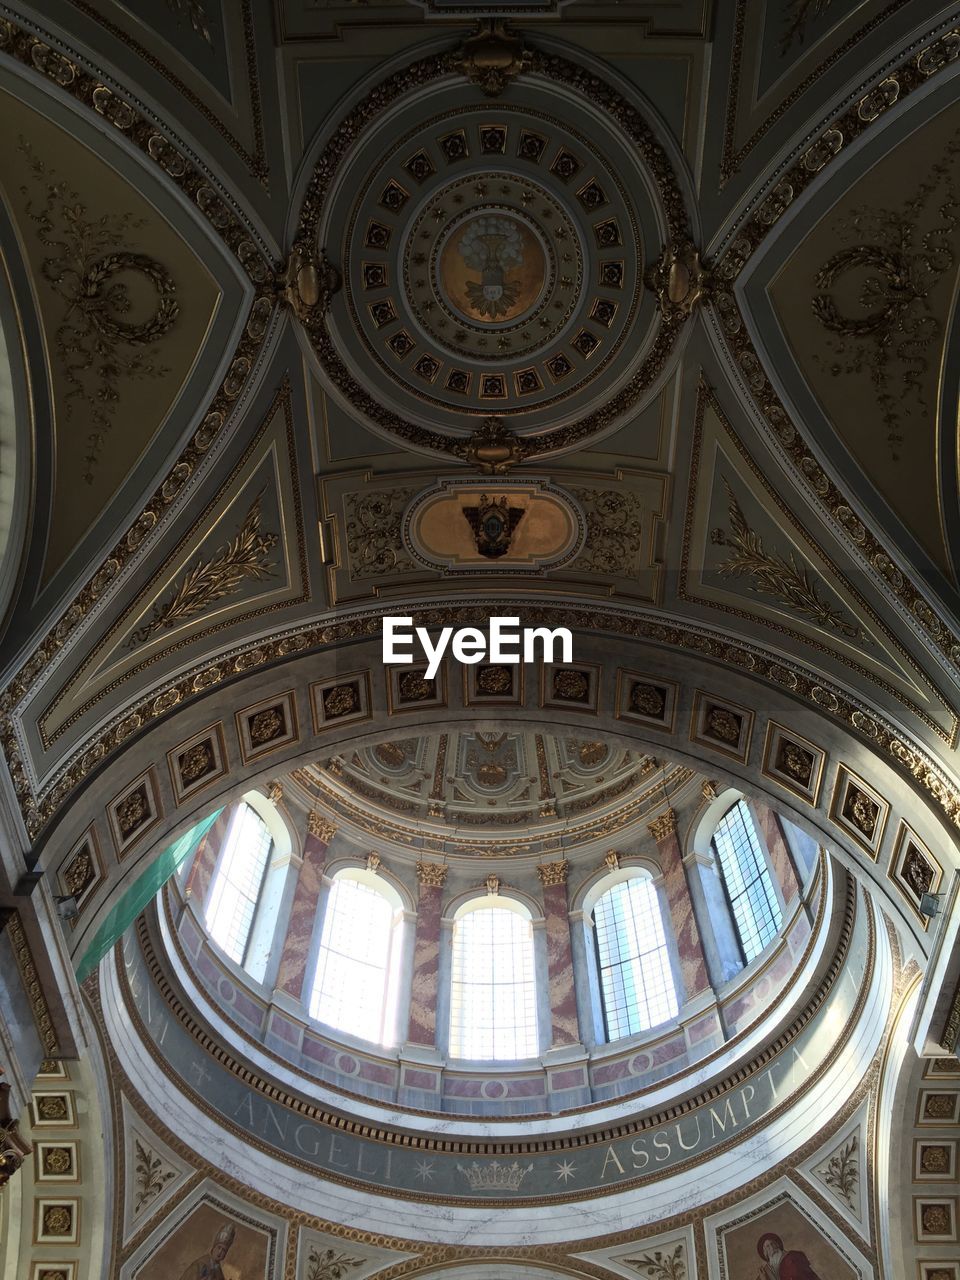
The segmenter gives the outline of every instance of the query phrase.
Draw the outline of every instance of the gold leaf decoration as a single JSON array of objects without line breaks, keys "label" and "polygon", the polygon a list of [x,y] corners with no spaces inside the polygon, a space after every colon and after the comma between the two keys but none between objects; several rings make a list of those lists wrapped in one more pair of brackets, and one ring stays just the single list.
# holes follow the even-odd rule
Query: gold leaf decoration
[{"label": "gold leaf decoration", "polygon": [[273,563],[266,557],[279,541],[278,533],[261,533],[263,491],[261,490],[250,507],[237,534],[208,561],[198,558],[165,602],[155,604],[152,619],[134,631],[127,642],[128,649],[142,644],[158,631],[170,629],[204,612],[215,602],[235,593],[246,579],[261,579],[272,575]]},{"label": "gold leaf decoration", "polygon": [[765,551],[759,534],[749,526],[741,507],[729,483],[725,481],[729,502],[730,535],[720,534],[718,540],[730,548],[729,556],[718,568],[724,576],[741,576],[749,578],[752,590],[774,596],[789,610],[823,627],[831,628],[850,638],[860,638],[863,634],[858,626],[845,620],[842,611],[832,607],[822,600],[807,568],[798,562],[791,551],[788,558]]}]

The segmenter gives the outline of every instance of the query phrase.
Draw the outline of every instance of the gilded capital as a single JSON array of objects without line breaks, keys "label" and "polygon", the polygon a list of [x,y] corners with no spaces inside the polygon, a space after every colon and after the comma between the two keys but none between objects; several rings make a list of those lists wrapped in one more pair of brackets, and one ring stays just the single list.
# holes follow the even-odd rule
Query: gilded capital
[{"label": "gilded capital", "polygon": [[648,824],[648,829],[656,842],[660,842],[676,832],[677,828],[676,813],[671,807]]},{"label": "gilded capital", "polygon": [[328,844],[336,833],[337,828],[333,823],[317,810],[311,810],[308,815],[307,823],[309,833]]},{"label": "gilded capital", "polygon": [[564,860],[559,860],[554,862],[537,865],[538,876],[545,887],[566,884],[568,872],[568,862]]},{"label": "gilded capital", "polygon": [[417,862],[416,868],[417,879],[422,886],[439,888],[444,885],[449,869],[447,865],[439,863]]}]

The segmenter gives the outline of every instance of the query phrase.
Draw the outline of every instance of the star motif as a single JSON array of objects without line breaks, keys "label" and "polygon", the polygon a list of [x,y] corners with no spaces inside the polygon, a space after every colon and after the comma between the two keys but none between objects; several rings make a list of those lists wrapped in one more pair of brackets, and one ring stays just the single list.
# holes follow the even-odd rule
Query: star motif
[{"label": "star motif", "polygon": [[542,316],[539,320],[540,326],[544,328],[550,328],[550,319],[546,316]]},{"label": "star motif", "polygon": [[567,233],[565,229],[561,226],[557,226],[554,230],[555,238],[559,241],[566,239]]},{"label": "star motif", "polygon": [[426,257],[423,253],[419,252],[414,255],[413,256],[412,260],[415,265],[424,265],[427,261]]},{"label": "star motif", "polygon": [[510,194],[511,188],[509,184],[505,183],[500,186],[500,194],[506,195]]},{"label": "star motif", "polygon": [[576,1171],[576,1167],[572,1162],[564,1161],[556,1167],[556,1175],[558,1180],[562,1180],[565,1184],[570,1178],[574,1177]]},{"label": "star motif", "polygon": [[452,198],[454,204],[459,205],[463,203],[464,198],[462,194],[458,193],[455,193]]},{"label": "star motif", "polygon": [[567,276],[562,276],[560,280],[560,287],[564,289],[571,288],[573,284],[573,280]]},{"label": "star motif", "polygon": [[479,197],[485,197],[488,189],[486,184],[479,181],[474,187],[474,193]]},{"label": "star motif", "polygon": [[498,345],[498,350],[505,350],[511,347],[512,341],[509,336],[502,336],[498,338],[497,347]]},{"label": "star motif", "polygon": [[459,343],[466,341],[468,336],[467,332],[462,329],[458,329],[454,334],[454,340]]},{"label": "star motif", "polygon": [[435,220],[439,221],[446,217],[446,210],[441,207],[437,207],[432,211],[432,215]]},{"label": "star motif", "polygon": [[433,1177],[433,1161],[419,1160],[416,1163],[416,1177],[424,1182],[431,1181]]},{"label": "star motif", "polygon": [[533,193],[525,191],[521,195],[521,203],[525,206],[532,202],[536,198]]}]

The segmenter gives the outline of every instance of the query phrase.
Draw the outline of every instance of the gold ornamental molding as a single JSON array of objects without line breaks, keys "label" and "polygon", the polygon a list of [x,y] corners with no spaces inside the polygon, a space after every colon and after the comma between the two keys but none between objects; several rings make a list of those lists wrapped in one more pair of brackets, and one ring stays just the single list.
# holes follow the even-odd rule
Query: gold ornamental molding
[{"label": "gold ornamental molding", "polygon": [[566,884],[568,875],[569,865],[568,860],[561,860],[537,866],[537,873],[544,887],[549,887]]},{"label": "gold ornamental molding", "polygon": [[[887,718],[820,673],[801,666],[794,658],[725,636],[712,628],[657,619],[648,615],[594,604],[588,607],[538,608],[529,612],[538,625],[562,626],[630,638],[675,650],[685,650],[754,677],[797,698],[870,743],[877,755],[906,773],[953,827],[960,831],[960,789],[928,751]],[[0,735],[25,823],[33,838],[53,819],[90,773],[137,732],[179,705],[187,705],[195,696],[211,693],[239,674],[248,674],[281,660],[361,638],[380,639],[381,616],[371,612],[291,630],[274,638],[221,653],[129,707],[95,739],[82,744],[51,787],[38,796],[33,793],[24,769],[10,711],[13,706],[9,688],[0,698]],[[470,601],[411,611],[414,625],[486,626],[490,611],[488,601]],[[583,824],[582,837],[604,836],[623,824],[616,814]]]},{"label": "gold ornamental molding", "polygon": [[419,884],[424,887],[441,888],[445,883],[449,869],[447,865],[443,864],[418,861],[416,865],[416,874]]},{"label": "gold ornamental molding", "polygon": [[337,830],[337,826],[323,814],[316,810],[310,810],[307,819],[308,832],[318,839],[328,844],[333,838]]},{"label": "gold ornamental molding", "polygon": [[730,353],[753,400],[794,467],[796,480],[821,509],[825,508],[871,571],[880,574],[893,596],[921,626],[930,643],[955,667],[960,669],[960,637],[933,608],[920,588],[897,567],[882,542],[868,530],[844,495],[820,465],[795,426],[764,371],[760,357],[749,336],[735,296],[734,284],[747,262],[789,206],[863,134],[893,106],[919,90],[960,58],[960,27],[955,27],[929,42],[865,89],[857,102],[823,126],[816,138],[758,202],[714,265],[712,303]]},{"label": "gold ornamental molding", "polygon": [[59,1045],[49,1008],[19,913],[14,910],[7,922],[6,929],[25,991],[29,1001],[33,1018],[45,1056],[55,1059],[59,1054]]},{"label": "gold ornamental molding", "polygon": [[673,808],[669,808],[663,813],[648,824],[648,828],[653,838],[658,844],[677,832],[677,816]]}]

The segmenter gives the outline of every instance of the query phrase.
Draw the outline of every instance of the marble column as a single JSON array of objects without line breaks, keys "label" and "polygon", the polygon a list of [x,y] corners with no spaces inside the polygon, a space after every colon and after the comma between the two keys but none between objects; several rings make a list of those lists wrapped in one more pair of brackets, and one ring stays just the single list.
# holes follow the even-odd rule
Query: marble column
[{"label": "marble column", "polygon": [[304,842],[304,851],[284,940],[275,988],[297,1001],[302,998],[307,964],[321,892],[323,871],[329,844],[337,828],[316,810],[308,814],[308,830]]},{"label": "marble column", "polygon": [[565,859],[540,865],[536,869],[542,883],[546,933],[551,1023],[551,1047],[560,1047],[580,1042],[568,906],[567,880],[568,864]]},{"label": "marble column", "polygon": [[753,802],[752,807],[761,844],[766,846],[774,878],[780,890],[784,906],[788,905],[800,891],[800,881],[777,814],[772,808],[760,802]]},{"label": "marble column", "polygon": [[670,915],[670,921],[676,941],[683,981],[685,1002],[711,988],[702,943],[683,864],[676,828],[676,816],[672,808],[668,810],[649,824],[649,829],[657,845]]},{"label": "marble column", "polygon": [[407,1040],[408,1044],[431,1047],[436,1045],[442,901],[442,893],[448,870],[445,864],[418,862],[416,867],[419,889]]},{"label": "marble column", "polygon": [[228,828],[236,810],[237,805],[229,805],[224,808],[202,840],[195,854],[185,889],[185,895],[191,899],[202,916],[210,889],[219,856]]}]

